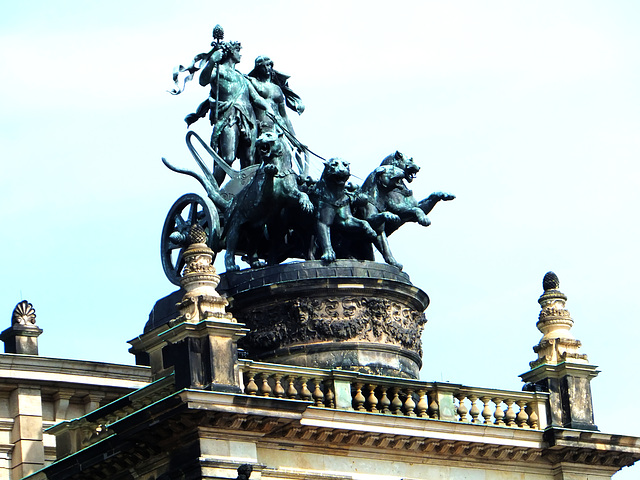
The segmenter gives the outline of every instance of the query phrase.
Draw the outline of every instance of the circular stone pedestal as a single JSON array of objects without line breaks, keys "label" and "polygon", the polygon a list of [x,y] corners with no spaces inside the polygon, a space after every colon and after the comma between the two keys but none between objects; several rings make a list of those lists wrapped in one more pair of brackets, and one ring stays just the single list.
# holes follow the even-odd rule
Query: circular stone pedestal
[{"label": "circular stone pedestal", "polygon": [[418,378],[421,365],[421,334],[426,320],[423,313],[430,302],[426,293],[411,284],[408,275],[391,266],[369,261],[339,260],[328,265],[318,261],[307,261],[221,274],[220,292],[227,295],[230,303],[228,308],[239,322],[246,324],[251,332],[238,343],[252,360],[308,367],[332,369],[336,368],[374,374]]}]

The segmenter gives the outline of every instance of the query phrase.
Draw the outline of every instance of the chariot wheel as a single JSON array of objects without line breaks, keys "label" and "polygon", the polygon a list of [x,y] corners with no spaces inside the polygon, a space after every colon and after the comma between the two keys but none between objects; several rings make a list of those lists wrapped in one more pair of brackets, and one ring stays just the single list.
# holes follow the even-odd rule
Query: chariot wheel
[{"label": "chariot wheel", "polygon": [[214,250],[219,241],[220,233],[220,221],[217,209],[208,197],[203,198],[196,194],[190,193],[182,196],[173,204],[165,220],[161,237],[161,260],[165,274],[171,283],[179,286],[182,270],[184,266],[183,250],[188,244],[188,234],[192,225],[199,224],[206,233],[208,246]]}]

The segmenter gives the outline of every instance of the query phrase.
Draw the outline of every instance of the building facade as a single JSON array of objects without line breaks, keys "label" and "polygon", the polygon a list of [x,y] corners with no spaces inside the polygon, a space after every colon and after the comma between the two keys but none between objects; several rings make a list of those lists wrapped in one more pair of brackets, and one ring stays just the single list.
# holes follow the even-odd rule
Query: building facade
[{"label": "building facade", "polygon": [[0,355],[0,470],[0,480],[19,479],[47,465],[56,459],[56,442],[54,436],[45,432],[54,425],[62,421],[79,418],[124,395],[148,384],[150,376],[149,369],[145,367],[44,357],[38,356],[37,339],[42,332],[35,323],[35,310],[27,301],[19,303],[13,313],[11,326],[0,335],[5,344],[5,353]]},{"label": "building facade", "polygon": [[[143,334],[130,342],[138,360],[150,366],[124,366],[37,357],[37,328],[34,320],[19,319],[1,335],[8,353],[0,356],[3,402],[1,478],[41,480],[76,479],[140,479],[144,480],[244,478],[281,480],[324,479],[394,479],[603,480],[640,458],[640,438],[600,432],[594,422],[589,381],[599,372],[579,350],[581,343],[570,334],[572,322],[555,274],[545,275],[538,327],[544,336],[534,348],[538,357],[523,376],[524,391],[506,391],[448,383],[424,382],[410,377],[369,373],[388,358],[389,348],[382,358],[373,354],[351,356],[353,368],[345,368],[343,355],[340,368],[319,367],[333,347],[309,349],[306,359],[291,345],[294,359],[278,363],[239,357],[238,343],[252,331],[230,314],[228,302],[217,291],[219,279],[212,265],[212,257],[206,245],[198,242],[187,249],[185,275],[174,315],[152,317]],[[352,339],[343,341],[344,349],[355,349]],[[316,366],[300,365],[312,358]],[[353,309],[341,313],[353,317]],[[386,285],[402,291],[406,287]],[[380,290],[380,297],[392,295]]]}]

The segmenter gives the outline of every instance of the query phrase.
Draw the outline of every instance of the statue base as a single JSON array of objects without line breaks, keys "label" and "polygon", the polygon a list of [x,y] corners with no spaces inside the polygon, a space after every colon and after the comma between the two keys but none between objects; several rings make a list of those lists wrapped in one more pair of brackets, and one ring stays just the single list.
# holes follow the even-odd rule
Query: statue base
[{"label": "statue base", "polygon": [[417,379],[422,364],[420,355],[394,345],[390,345],[365,342],[333,342],[329,341],[305,345],[297,345],[261,354],[256,360],[272,363],[316,368],[348,370],[377,375],[394,376]]},{"label": "statue base", "polygon": [[239,322],[246,324],[250,331],[239,343],[250,359],[290,365],[331,369],[336,368],[372,374],[417,378],[421,367],[421,334],[426,320],[423,313],[430,302],[426,293],[412,285],[407,274],[392,266],[369,261],[339,260],[330,264],[314,261],[298,262],[222,274],[219,289],[229,302],[229,310]]}]

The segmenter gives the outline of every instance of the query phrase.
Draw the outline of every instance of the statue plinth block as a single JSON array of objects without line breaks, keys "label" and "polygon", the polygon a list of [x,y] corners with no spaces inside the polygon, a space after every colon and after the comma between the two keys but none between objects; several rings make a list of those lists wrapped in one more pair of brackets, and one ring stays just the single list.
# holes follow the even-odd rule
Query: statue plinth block
[{"label": "statue plinth block", "polygon": [[423,312],[430,302],[426,293],[412,285],[407,275],[394,266],[367,261],[339,260],[330,264],[317,261],[299,262],[221,274],[220,292],[227,295],[230,310],[238,321],[246,325],[251,331],[238,343],[252,360],[319,368],[337,368],[375,374],[417,378],[421,367],[421,334],[426,320]]}]

